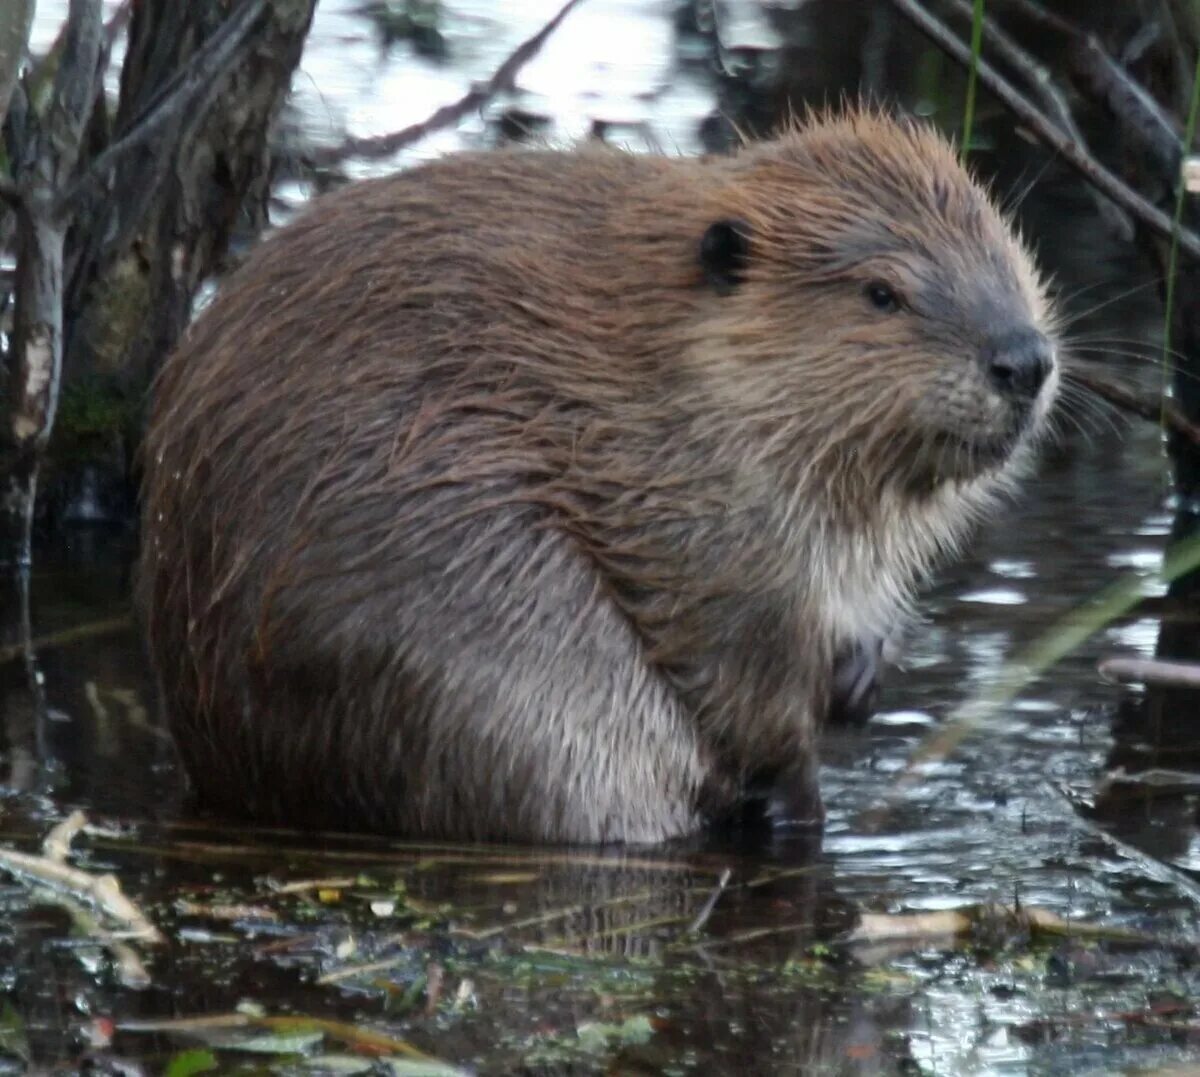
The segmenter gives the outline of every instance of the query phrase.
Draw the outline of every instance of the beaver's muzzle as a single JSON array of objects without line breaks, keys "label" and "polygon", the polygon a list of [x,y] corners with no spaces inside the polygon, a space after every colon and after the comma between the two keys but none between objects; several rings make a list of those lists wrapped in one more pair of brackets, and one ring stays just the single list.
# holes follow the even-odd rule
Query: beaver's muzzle
[{"label": "beaver's muzzle", "polygon": [[1028,406],[1034,402],[1054,368],[1054,350],[1048,338],[1033,327],[1026,327],[989,339],[981,350],[980,358],[990,383],[996,391],[1019,406]]}]

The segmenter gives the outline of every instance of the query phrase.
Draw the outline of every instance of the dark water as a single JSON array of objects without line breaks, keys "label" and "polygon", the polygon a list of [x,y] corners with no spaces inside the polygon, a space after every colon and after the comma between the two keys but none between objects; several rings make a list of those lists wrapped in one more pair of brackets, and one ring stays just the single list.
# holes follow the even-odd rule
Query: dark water
[{"label": "dark water", "polygon": [[[917,747],[1018,648],[1122,573],[1156,569],[1171,522],[1158,432],[1107,415],[1063,436],[1017,503],[984,529],[964,560],[940,575],[876,717],[866,730],[829,739],[823,780],[830,817],[819,853],[802,842],[607,852],[423,845],[218,828],[187,817],[170,747],[159,727],[140,641],[128,618],[129,536],[80,528],[40,553],[34,580],[34,617],[50,717],[39,749],[21,662],[0,663],[0,842],[27,852],[72,808],[85,807],[95,828],[77,837],[72,863],[95,874],[110,870],[167,936],[162,946],[134,946],[148,964],[149,985],[127,986],[109,951],[77,925],[49,892],[0,877],[0,1071],[188,1072],[211,1061],[213,1072],[443,1072],[365,1034],[388,1035],[446,1063],[480,1073],[783,1074],[802,1073],[1067,1074],[1195,1071],[1200,1062],[1197,787],[1108,783],[1111,768],[1196,770],[1197,714],[1179,705],[1157,727],[1131,719],[1132,701],[1094,673],[1102,655],[1154,653],[1161,603],[1098,633],[946,757],[929,763],[883,815],[872,815]],[[446,28],[455,63],[416,59],[402,48],[387,60],[347,5],[329,4],[313,36],[301,106],[365,128],[398,126],[357,68],[369,56],[385,97],[415,86],[435,99],[487,71],[511,43],[486,43],[498,24],[516,41],[541,23],[540,11],[505,17],[463,4]],[[606,34],[648,41],[649,60],[610,59],[611,96],[588,96],[604,72],[585,65],[564,83],[572,56],[599,33],[595,21],[544,62],[541,103],[568,134],[597,115],[661,134],[679,120],[677,143],[690,148],[710,100],[671,65],[667,4],[607,3]],[[1131,257],[1102,246],[1079,217],[1085,196],[1062,186],[1029,209],[1044,253],[1082,309],[1109,302],[1081,326],[1154,348],[1155,299]],[[865,917],[952,913],[994,905],[1053,914],[1060,928],[1047,934],[994,913],[961,937],[929,932],[910,940],[855,939]],[[238,1013],[246,1026],[160,1027],[160,1021]],[[292,1015],[348,1023],[300,1033],[277,1022]],[[1124,365],[1122,375],[1154,385],[1153,368]],[[15,637],[10,603],[0,644]],[[647,106],[646,81],[668,88]],[[752,16],[727,32],[757,33]],[[477,140],[469,126],[443,143]],[[410,1068],[390,1070],[380,1058],[407,1059]]]}]

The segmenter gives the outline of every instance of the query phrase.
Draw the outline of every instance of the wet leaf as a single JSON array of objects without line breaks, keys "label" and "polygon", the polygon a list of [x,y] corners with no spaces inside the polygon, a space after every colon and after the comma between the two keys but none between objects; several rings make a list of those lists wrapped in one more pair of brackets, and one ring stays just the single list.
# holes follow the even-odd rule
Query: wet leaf
[{"label": "wet leaf", "polygon": [[190,1049],[176,1054],[169,1062],[163,1072],[165,1077],[191,1077],[191,1075],[213,1071],[218,1067],[217,1059],[213,1051],[206,1049]]},{"label": "wet leaf", "polygon": [[29,1046],[24,1021],[20,1014],[7,1001],[0,1013],[0,1051],[15,1055],[24,1061],[29,1061]]},{"label": "wet leaf", "polygon": [[649,1018],[644,1015],[635,1015],[618,1024],[596,1022],[583,1024],[578,1027],[578,1037],[581,1046],[587,1049],[597,1049],[612,1045],[623,1044],[633,1045],[646,1043],[653,1036],[654,1030]]},{"label": "wet leaf", "polygon": [[335,1075],[335,1077],[365,1073],[372,1070],[375,1065],[374,1061],[357,1056],[342,1054],[323,1054],[304,1059],[299,1064],[302,1068],[314,1070],[324,1074]]},{"label": "wet leaf", "polygon": [[467,1077],[467,1071],[453,1065],[435,1060],[399,1059],[384,1059],[379,1061],[391,1071],[397,1077]]},{"label": "wet leaf", "polygon": [[324,1034],[321,1030],[266,1033],[236,1040],[224,1045],[228,1049],[261,1054],[301,1054],[311,1049],[324,1040]]},{"label": "wet leaf", "polygon": [[541,876],[536,872],[494,872],[469,876],[472,880],[496,885],[509,884],[519,884],[536,882]]}]

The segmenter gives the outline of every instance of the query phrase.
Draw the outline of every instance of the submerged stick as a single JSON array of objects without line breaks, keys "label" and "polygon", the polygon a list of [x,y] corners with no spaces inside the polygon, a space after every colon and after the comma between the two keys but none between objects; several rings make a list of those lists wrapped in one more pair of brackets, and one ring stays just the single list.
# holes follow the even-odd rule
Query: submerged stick
[{"label": "submerged stick", "polygon": [[[166,940],[140,908],[124,895],[116,878],[112,874],[96,875],[71,866],[65,862],[73,839],[89,823],[84,812],[76,810],[53,828],[43,841],[43,855],[27,854],[14,850],[0,849],[0,869],[23,881],[48,891],[53,902],[66,910],[78,930],[108,951],[112,958],[118,980],[126,987],[141,989],[150,985],[151,977],[139,954],[126,940],[130,939],[157,944]],[[115,934],[99,921],[97,913],[118,924],[120,929]]]},{"label": "submerged stick", "polygon": [[1195,904],[1200,907],[1200,885],[1183,872],[1135,847],[1112,834],[1103,827],[1079,813],[1073,796],[1058,782],[1048,782],[1046,786],[1069,806],[1072,820],[1079,826],[1108,845],[1123,857],[1137,866],[1147,878],[1168,886],[1187,896]]},{"label": "submerged stick", "polygon": [[95,875],[47,857],[0,848],[0,868],[17,878],[50,889],[63,896],[92,906],[120,924],[130,937],[150,943],[162,943],[164,937],[140,908],[124,895],[115,876],[111,874]]},{"label": "submerged stick", "polygon": [[76,810],[52,829],[43,841],[43,853],[48,860],[59,863],[65,863],[72,842],[87,824],[87,816],[82,810]]},{"label": "submerged stick", "polygon": [[940,939],[956,939],[996,926],[1024,931],[1034,936],[1043,935],[1111,941],[1150,943],[1159,941],[1147,935],[1122,929],[1066,920],[1049,910],[1033,907],[1021,909],[999,904],[973,904],[954,909],[912,913],[863,913],[858,924],[845,938],[848,943],[928,942]]}]

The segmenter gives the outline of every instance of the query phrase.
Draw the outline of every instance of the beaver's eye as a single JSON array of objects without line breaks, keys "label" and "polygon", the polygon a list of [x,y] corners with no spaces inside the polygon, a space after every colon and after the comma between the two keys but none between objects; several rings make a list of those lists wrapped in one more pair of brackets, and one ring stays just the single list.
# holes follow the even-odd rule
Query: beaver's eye
[{"label": "beaver's eye", "polygon": [[895,290],[885,283],[879,281],[875,281],[868,284],[865,289],[865,295],[874,307],[885,312],[894,312],[900,309],[901,301]]}]

